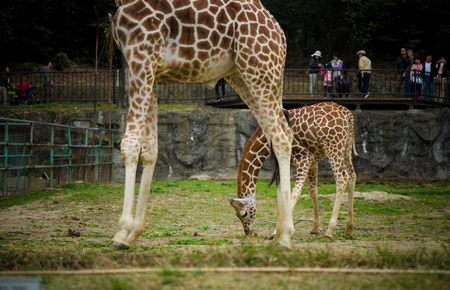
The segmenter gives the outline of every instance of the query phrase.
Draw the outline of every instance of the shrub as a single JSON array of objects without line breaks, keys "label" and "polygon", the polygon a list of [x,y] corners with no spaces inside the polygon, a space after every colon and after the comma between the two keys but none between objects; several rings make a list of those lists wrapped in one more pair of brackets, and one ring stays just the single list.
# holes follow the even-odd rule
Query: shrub
[{"label": "shrub", "polygon": [[56,54],[53,60],[53,64],[56,70],[63,70],[69,68],[73,65],[73,63],[69,58],[67,54],[63,52],[61,52]]}]

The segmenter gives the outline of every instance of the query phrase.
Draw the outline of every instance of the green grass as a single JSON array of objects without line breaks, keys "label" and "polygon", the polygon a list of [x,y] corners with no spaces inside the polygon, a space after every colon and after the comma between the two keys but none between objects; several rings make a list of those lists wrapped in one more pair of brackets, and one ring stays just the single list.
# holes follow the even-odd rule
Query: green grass
[{"label": "green grass", "polygon": [[[448,279],[440,276],[405,277],[397,275],[381,278],[368,275],[360,275],[363,279],[358,280],[356,275],[314,275],[248,274],[224,274],[180,273],[175,270],[179,267],[328,267],[406,269],[450,269],[450,213],[450,185],[442,183],[425,184],[367,183],[357,184],[356,191],[384,191],[408,196],[409,199],[377,201],[355,198],[355,230],[352,237],[344,236],[346,204],[342,206],[334,243],[324,236],[309,235],[312,224],[312,206],[309,197],[299,199],[294,214],[296,233],[292,236],[293,248],[289,250],[274,246],[266,239],[276,226],[276,189],[263,181],[259,183],[257,197],[258,211],[255,226],[258,237],[245,237],[240,223],[228,202],[229,198],[236,196],[236,181],[213,181],[183,180],[172,182],[154,181],[149,199],[146,229],[135,246],[126,251],[118,251],[111,248],[109,243],[117,228],[123,201],[123,184],[84,184],[68,185],[53,191],[34,193],[0,199],[0,270],[15,269],[80,269],[136,267],[157,267],[165,270],[155,274],[90,277],[71,277],[57,287],[62,280],[57,277],[46,277],[44,285],[46,289],[155,289],[168,288],[225,289],[229,286],[242,285],[259,289],[297,289],[294,285],[310,289],[347,289],[347,279],[353,279],[356,289],[442,289]],[[329,195],[335,191],[334,182],[319,183],[319,203],[322,228],[326,229],[333,203]],[[69,235],[69,230],[79,232],[80,236]]]},{"label": "green grass", "polygon": [[55,194],[55,192],[53,191],[49,191],[45,192],[36,192],[26,193],[18,195],[5,197],[0,197],[0,210],[14,206],[19,206],[27,203],[31,201],[34,201],[47,198]]},{"label": "green grass", "polygon": [[159,289],[232,289],[241,290],[248,289],[319,290],[334,289],[338,290],[351,289],[388,289],[393,290],[406,289],[410,290],[421,289],[448,289],[449,278],[436,275],[421,276],[403,275],[370,275],[354,274],[350,275],[334,274],[269,274],[235,273],[225,274],[196,272],[192,273],[181,273],[171,269],[166,269],[158,273],[114,276],[113,275],[78,277],[49,277],[44,280],[45,289],[67,290],[72,289]]}]

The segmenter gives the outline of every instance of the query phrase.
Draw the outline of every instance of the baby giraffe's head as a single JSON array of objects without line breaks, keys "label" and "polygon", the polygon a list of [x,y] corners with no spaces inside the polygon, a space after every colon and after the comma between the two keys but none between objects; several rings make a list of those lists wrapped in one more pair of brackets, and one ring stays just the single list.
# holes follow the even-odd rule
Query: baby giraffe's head
[{"label": "baby giraffe's head", "polygon": [[253,228],[253,224],[255,220],[256,214],[256,201],[254,196],[248,196],[243,198],[236,198],[230,199],[230,203],[232,207],[236,210],[236,215],[241,221],[246,235],[253,235],[254,233]]}]

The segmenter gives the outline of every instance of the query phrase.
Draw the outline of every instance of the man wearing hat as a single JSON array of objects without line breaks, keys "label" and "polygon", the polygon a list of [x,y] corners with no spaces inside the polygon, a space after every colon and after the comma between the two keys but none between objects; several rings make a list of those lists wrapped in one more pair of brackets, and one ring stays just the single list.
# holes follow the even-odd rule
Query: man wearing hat
[{"label": "man wearing hat", "polygon": [[367,98],[369,95],[368,88],[369,90],[369,83],[371,75],[371,63],[370,59],[366,57],[366,51],[364,50],[360,50],[356,53],[359,59],[358,64],[359,69],[358,78],[358,87],[360,91],[362,94],[363,98]]},{"label": "man wearing hat", "polygon": [[320,58],[322,57],[321,52],[317,50],[311,56],[309,63],[309,91],[310,97],[318,96],[317,95],[318,79],[318,75],[322,66],[320,62]]}]

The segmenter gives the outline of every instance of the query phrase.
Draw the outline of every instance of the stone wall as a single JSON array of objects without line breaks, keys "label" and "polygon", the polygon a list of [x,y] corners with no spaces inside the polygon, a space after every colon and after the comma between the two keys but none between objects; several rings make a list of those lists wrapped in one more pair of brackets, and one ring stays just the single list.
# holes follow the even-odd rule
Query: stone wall
[{"label": "stone wall", "polygon": [[[427,109],[423,110],[391,111],[361,110],[353,111],[357,124],[356,145],[359,156],[354,156],[354,164],[359,177],[364,179],[381,178],[393,179],[398,178],[429,180],[450,180],[450,109]],[[223,178],[235,178],[237,165],[245,143],[258,124],[248,110],[214,109],[204,107],[181,112],[171,112],[162,110],[160,114],[159,135],[160,152],[157,166],[156,179],[176,178],[184,178],[201,175]],[[333,176],[327,160],[320,163],[320,176],[329,178]],[[265,166],[264,177],[269,177],[272,166],[270,161]]]},{"label": "stone wall", "polygon": [[399,177],[427,179],[450,180],[450,109],[428,109],[426,110],[390,111],[356,111],[357,131],[356,139],[359,156],[354,159],[354,163],[360,177]]},{"label": "stone wall", "polygon": [[[450,180],[450,109],[425,109],[401,111],[357,110],[353,112],[356,118],[357,126],[356,145],[359,156],[354,156],[354,164],[359,178],[369,179],[376,178],[386,179],[399,178],[430,180]],[[184,110],[159,110],[159,155],[154,178],[162,180],[205,176],[217,178],[235,178],[237,165],[244,145],[258,124],[248,110],[220,109],[200,106]],[[113,127],[123,133],[126,117],[126,111],[100,112],[94,119],[91,112],[78,111],[68,112],[29,111],[1,112],[2,116],[74,125],[75,124],[107,126],[110,119]],[[124,177],[122,164],[120,160],[119,140],[117,140],[115,175],[116,181],[121,181]],[[319,172],[322,177],[333,177],[328,162],[321,162]],[[271,168],[271,162],[267,162],[263,176],[268,178]]]}]

